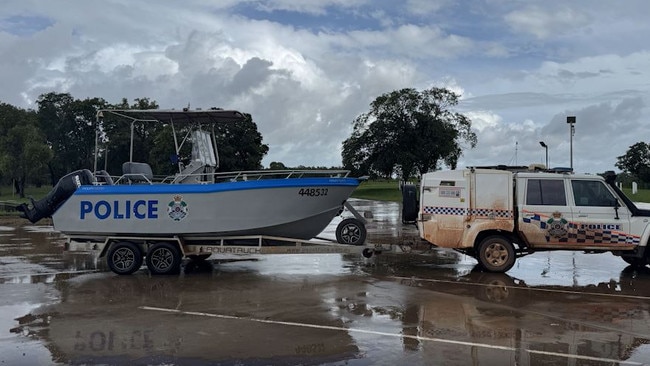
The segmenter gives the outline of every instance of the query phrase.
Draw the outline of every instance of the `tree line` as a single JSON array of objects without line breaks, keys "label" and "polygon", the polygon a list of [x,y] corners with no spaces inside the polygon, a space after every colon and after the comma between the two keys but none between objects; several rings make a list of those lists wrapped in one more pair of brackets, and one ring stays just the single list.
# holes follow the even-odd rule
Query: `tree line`
[{"label": "tree line", "polygon": [[[108,116],[97,124],[95,115],[99,109],[158,109],[158,104],[148,98],[137,98],[131,103],[124,97],[120,103],[111,104],[101,98],[74,99],[70,94],[53,92],[40,95],[36,102],[37,110],[19,108],[5,103],[0,103],[0,181],[4,184],[13,183],[16,194],[23,198],[25,183],[38,185],[49,184],[54,185],[63,175],[78,169],[93,169],[95,156],[95,140],[97,128],[101,131],[100,150],[98,157],[98,169],[106,169],[110,174],[119,175],[123,162],[129,161],[130,149],[130,122]],[[216,127],[215,134],[220,153],[220,171],[260,169],[262,158],[268,153],[268,146],[264,144],[251,115],[245,114],[245,121],[234,124],[221,124]],[[149,163],[156,174],[166,175],[174,174],[176,167],[169,158],[176,155],[171,126],[159,124],[136,124],[134,126],[134,155],[138,161]],[[181,157],[191,155],[190,145],[181,149]]]},{"label": "tree line", "polygon": [[624,172],[628,176],[627,180],[648,183],[650,182],[650,144],[643,142],[637,142],[629,147],[625,154],[617,157],[617,162],[615,166]]},{"label": "tree line", "polygon": [[[17,195],[24,197],[24,184],[55,184],[64,175],[72,171],[94,166],[96,131],[100,131],[98,162],[97,167],[115,175],[121,174],[121,164],[130,159],[130,123],[109,114],[97,123],[96,114],[99,109],[158,109],[158,104],[148,98],[135,98],[131,104],[125,97],[118,104],[111,104],[101,98],[74,99],[69,93],[49,92],[38,97],[36,110],[19,108],[0,102],[0,181],[5,184],[13,181]],[[342,155],[343,168],[351,170],[353,176],[392,177],[396,175],[404,179],[438,169],[444,165],[454,170],[464,148],[474,148],[477,143],[477,135],[472,131],[470,119],[455,110],[460,100],[459,95],[445,88],[432,88],[420,91],[409,87],[380,95],[370,105],[369,111],[360,115],[352,122],[353,128],[352,135],[343,142]],[[220,171],[262,169],[261,160],[269,151],[263,140],[251,115],[245,113],[246,119],[243,123],[217,125],[215,133],[220,155]],[[162,124],[136,124],[134,126],[134,154],[139,162],[148,162],[156,174],[169,175],[175,172],[176,166],[170,158],[176,155],[171,126]],[[269,169],[290,169],[280,162],[273,161]],[[181,148],[181,157],[191,155],[190,146]],[[327,169],[324,167],[310,167],[314,169]]]},{"label": "tree line", "polygon": [[358,175],[389,178],[396,175],[406,180],[415,175],[420,175],[440,168],[443,164],[454,170],[464,148],[475,148],[478,138],[471,128],[471,120],[461,113],[454,111],[460,100],[461,96],[445,88],[434,88],[421,91],[410,88],[406,88],[381,95],[370,104],[370,110],[357,117],[353,123],[352,136],[344,141],[342,155],[344,167],[351,170]]}]

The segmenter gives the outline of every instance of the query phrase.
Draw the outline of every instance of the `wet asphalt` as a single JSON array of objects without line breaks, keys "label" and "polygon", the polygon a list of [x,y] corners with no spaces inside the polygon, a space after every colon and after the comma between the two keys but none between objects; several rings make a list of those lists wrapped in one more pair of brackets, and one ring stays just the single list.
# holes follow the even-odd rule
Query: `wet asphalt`
[{"label": "wet asphalt", "polygon": [[[65,239],[48,225],[30,225],[21,222],[0,226],[0,365],[102,364],[117,365],[587,365],[650,365],[650,269],[635,270],[611,254],[585,254],[577,252],[545,252],[521,258],[506,275],[479,272],[474,259],[455,252],[418,245],[423,254],[380,254],[369,259],[351,254],[236,256],[221,256],[200,264],[186,262],[183,273],[173,276],[150,276],[146,267],[130,276],[118,276],[109,271],[103,262],[86,253],[63,253]],[[418,241],[416,228],[401,224],[399,204],[354,200],[354,207],[372,217],[368,223],[368,243],[394,244],[399,251],[409,251],[406,245]],[[335,221],[322,236],[333,237]]]}]

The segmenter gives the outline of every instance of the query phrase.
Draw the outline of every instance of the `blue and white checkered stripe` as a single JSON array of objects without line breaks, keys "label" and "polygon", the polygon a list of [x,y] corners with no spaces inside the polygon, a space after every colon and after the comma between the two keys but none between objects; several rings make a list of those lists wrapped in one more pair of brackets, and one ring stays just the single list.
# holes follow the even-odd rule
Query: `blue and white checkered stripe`
[{"label": "blue and white checkered stripe", "polygon": [[[579,227],[576,223],[569,222],[566,227],[568,236],[560,238],[551,238],[550,236],[546,236],[547,240],[551,240],[559,242],[567,242],[570,240],[577,243],[590,244],[632,244],[636,245],[640,244],[640,237],[609,230],[589,230],[579,229]],[[543,230],[548,230],[547,218],[542,218],[539,214],[535,214],[531,217],[522,219],[524,223],[531,223]]]},{"label": "blue and white checkered stripe", "polygon": [[455,207],[426,206],[425,206],[423,210],[424,214],[448,215],[463,216],[469,216],[467,215],[482,217],[507,218],[513,218],[512,210],[477,209],[473,209],[469,210],[465,208]]}]

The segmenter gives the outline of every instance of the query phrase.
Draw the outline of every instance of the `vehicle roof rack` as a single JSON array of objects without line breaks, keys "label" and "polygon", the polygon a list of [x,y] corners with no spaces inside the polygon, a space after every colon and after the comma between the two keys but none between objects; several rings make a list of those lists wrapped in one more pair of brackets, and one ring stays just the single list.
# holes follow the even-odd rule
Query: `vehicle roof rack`
[{"label": "vehicle roof rack", "polygon": [[547,169],[544,164],[531,164],[529,165],[514,166],[506,165],[478,166],[467,167],[470,169],[486,169],[501,170],[513,172],[538,172],[561,173],[573,173],[573,169],[568,167],[556,167]]},{"label": "vehicle roof rack", "polygon": [[485,169],[502,170],[514,172],[520,172],[543,171],[545,168],[545,166],[540,164],[533,164],[526,166],[527,165],[517,166],[503,165],[481,166],[477,166],[469,167],[469,169]]}]

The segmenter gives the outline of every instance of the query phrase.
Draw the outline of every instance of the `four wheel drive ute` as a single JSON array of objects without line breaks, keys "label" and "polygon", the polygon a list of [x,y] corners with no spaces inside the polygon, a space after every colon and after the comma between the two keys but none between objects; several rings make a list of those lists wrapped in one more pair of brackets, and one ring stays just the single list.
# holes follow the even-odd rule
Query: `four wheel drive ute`
[{"label": "four wheel drive ute", "polygon": [[424,174],[420,185],[420,198],[417,224],[421,238],[439,247],[452,248],[475,257],[483,268],[492,272],[506,272],[513,266],[516,258],[538,251],[557,250],[578,250],[590,253],[612,252],[633,266],[645,266],[650,259],[646,248],[650,234],[650,210],[640,209],[614,185],[615,176],[613,172],[606,174],[606,178],[594,175],[535,171],[524,167],[500,167],[490,168],[472,168],[463,170],[441,171]]}]

